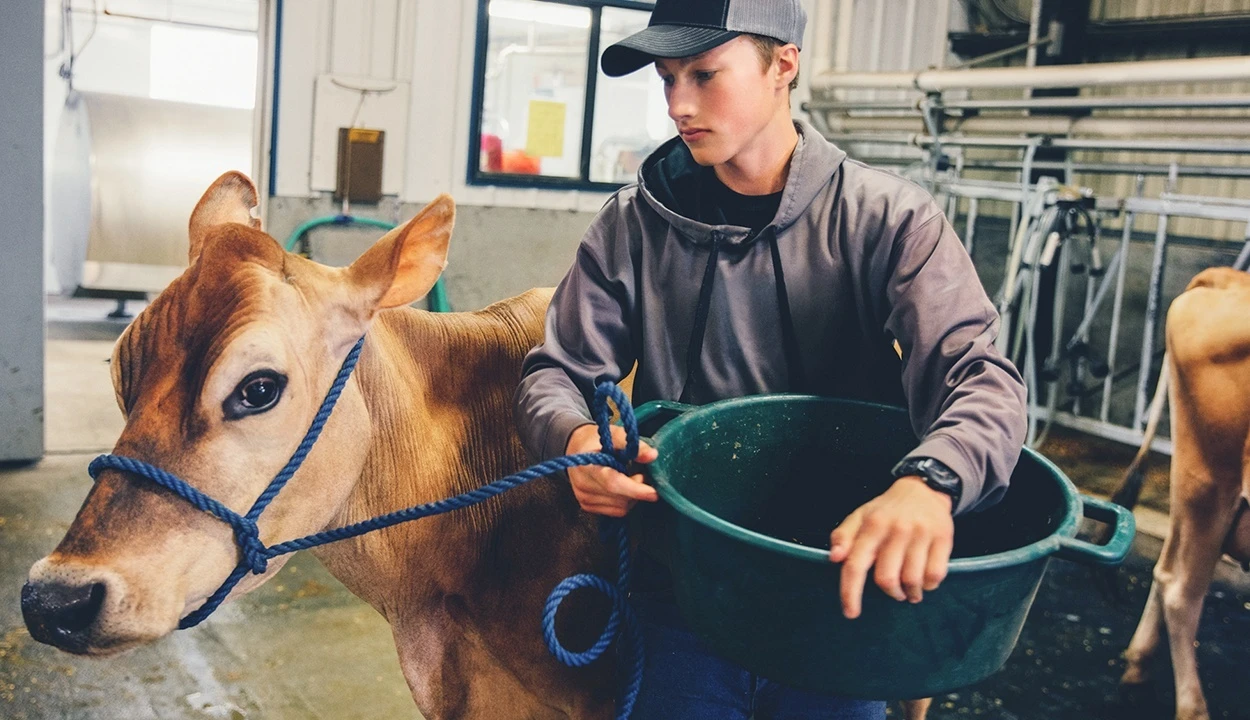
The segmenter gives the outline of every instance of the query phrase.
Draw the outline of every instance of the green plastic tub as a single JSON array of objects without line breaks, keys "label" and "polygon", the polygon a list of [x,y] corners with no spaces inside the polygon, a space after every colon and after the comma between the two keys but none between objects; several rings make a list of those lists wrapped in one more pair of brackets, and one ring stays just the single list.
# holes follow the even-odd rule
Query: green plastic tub
[{"label": "green plastic tub", "polygon": [[[917,698],[944,693],[977,683],[1002,667],[1015,644],[1051,556],[1092,564],[1118,564],[1128,553],[1134,533],[1133,515],[1116,505],[1080,495],[1060,470],[1036,452],[1024,451],[1003,501],[991,509],[957,518],[953,558],[945,582],[918,604],[896,602],[874,585],[870,574],[859,619],[843,618],[839,590],[840,567],[827,560],[829,534],[850,512],[888,487],[890,467],[917,444],[904,410],[854,401],[793,395],[769,395],[728,400],[696,408],[667,402],[648,403],[636,410],[643,432],[661,453],[649,470],[662,500],[661,546],[673,571],[678,606],[689,625],[718,653],[765,677],[811,691],[871,699]],[[1074,538],[1082,515],[1115,525],[1109,544],[1099,547]]]}]

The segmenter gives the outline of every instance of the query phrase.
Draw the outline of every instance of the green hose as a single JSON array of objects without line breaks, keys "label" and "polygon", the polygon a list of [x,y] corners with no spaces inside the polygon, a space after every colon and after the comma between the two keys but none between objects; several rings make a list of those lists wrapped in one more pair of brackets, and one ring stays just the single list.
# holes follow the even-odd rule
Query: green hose
[{"label": "green hose", "polygon": [[[315,228],[325,225],[338,225],[342,226],[359,225],[377,227],[388,231],[395,228],[395,224],[377,219],[340,214],[340,215],[325,216],[311,219],[297,226],[285,242],[284,246],[287,251],[293,251],[303,238],[306,233]],[[427,309],[432,312],[451,312],[451,307],[446,293],[444,281],[440,278],[434,284],[427,296]]]}]

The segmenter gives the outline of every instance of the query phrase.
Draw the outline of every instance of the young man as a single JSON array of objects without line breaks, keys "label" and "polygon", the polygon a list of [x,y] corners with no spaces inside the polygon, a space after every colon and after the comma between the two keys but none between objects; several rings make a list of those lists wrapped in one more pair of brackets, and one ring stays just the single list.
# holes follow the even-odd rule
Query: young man
[{"label": "young man", "polygon": [[[516,420],[529,451],[542,458],[601,449],[586,406],[598,380],[621,380],[637,364],[633,402],[666,399],[698,404],[749,394],[795,392],[866,399],[907,406],[920,443],[894,470],[895,483],[832,530],[830,560],[841,565],[842,611],[857,618],[868,573],[882,590],[899,601],[918,602],[944,579],[954,537],[952,515],[997,503],[1020,453],[1025,427],[1025,390],[1018,371],[993,348],[999,320],[961,243],[930,195],[916,185],[849,159],[805,122],[791,120],[788,94],[799,71],[798,54],[806,18],[798,0],[658,0],[647,29],[605,50],[603,72],[616,77],[655,63],[679,136],[659,147],[640,168],[638,183],[623,188],[606,203],[589,229],[547,315],[545,342],[527,357],[516,399]],[[635,718],[884,718],[884,705],[813,695],[758,678],[715,656],[690,635],[662,587],[642,607],[648,663]],[[584,511],[621,517],[637,502],[658,499],[641,475],[627,476],[605,468],[581,468],[568,472],[576,496]],[[654,461],[656,450],[644,446],[638,461]]]}]

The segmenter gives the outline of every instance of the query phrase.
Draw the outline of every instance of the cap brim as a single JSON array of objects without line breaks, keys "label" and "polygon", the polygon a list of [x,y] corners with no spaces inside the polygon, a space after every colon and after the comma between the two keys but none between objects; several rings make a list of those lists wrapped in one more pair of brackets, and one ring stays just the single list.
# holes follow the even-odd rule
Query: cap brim
[{"label": "cap brim", "polygon": [[610,46],[601,55],[601,68],[607,76],[618,77],[636,71],[658,58],[683,58],[706,52],[736,37],[742,33],[722,29],[677,25],[653,25]]}]

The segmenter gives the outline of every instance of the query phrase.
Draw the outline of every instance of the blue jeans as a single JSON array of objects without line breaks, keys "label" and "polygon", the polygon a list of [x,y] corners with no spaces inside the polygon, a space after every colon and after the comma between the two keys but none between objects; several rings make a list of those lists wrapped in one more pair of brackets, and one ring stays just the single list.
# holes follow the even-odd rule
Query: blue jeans
[{"label": "blue jeans", "polygon": [[885,716],[885,702],[855,700],[821,695],[785,686],[753,674],[715,655],[685,625],[671,601],[642,599],[633,598],[642,625],[646,654],[646,663],[640,692],[631,720],[811,720],[882,720]]}]

